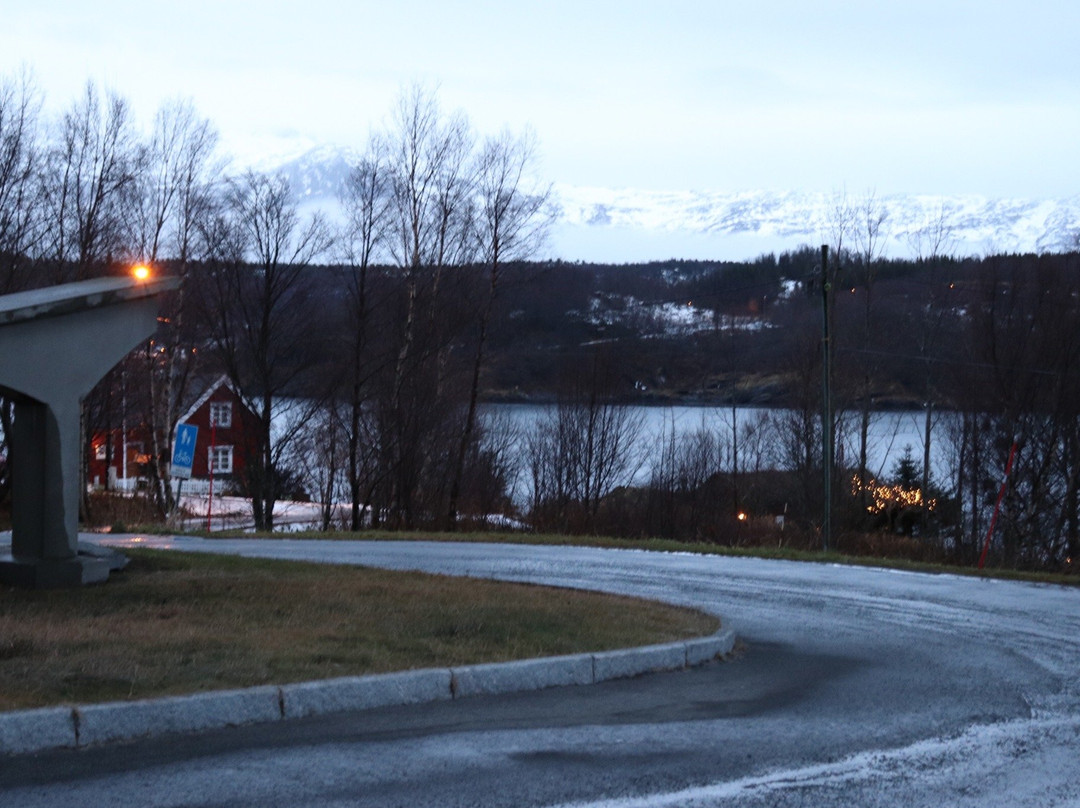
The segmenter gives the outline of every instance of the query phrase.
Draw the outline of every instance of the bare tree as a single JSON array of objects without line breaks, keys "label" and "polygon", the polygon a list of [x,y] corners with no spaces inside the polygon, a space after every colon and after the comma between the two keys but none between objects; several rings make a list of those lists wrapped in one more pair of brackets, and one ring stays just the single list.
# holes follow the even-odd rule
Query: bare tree
[{"label": "bare tree", "polygon": [[319,528],[325,532],[339,523],[336,503],[341,501],[348,485],[346,463],[346,424],[336,402],[330,401],[327,405],[316,412],[309,418],[305,418],[294,440],[290,441],[285,453],[287,467],[294,470],[305,489],[314,495],[319,504]]},{"label": "bare tree", "polygon": [[283,447],[306,419],[293,418],[286,433],[274,434],[274,418],[281,397],[289,392],[317,358],[303,353],[304,339],[314,333],[317,321],[308,299],[304,278],[314,260],[330,248],[329,230],[320,216],[301,222],[288,182],[284,177],[268,177],[250,171],[230,183],[223,213],[203,227],[208,259],[199,286],[204,325],[229,376],[257,417],[260,427],[246,465],[247,482],[257,529],[273,529],[273,506],[278,497]]},{"label": "bare tree", "polygon": [[0,294],[10,293],[24,286],[28,279],[24,277],[29,258],[38,249],[43,233],[39,187],[42,153],[39,125],[40,98],[28,74],[23,73],[20,77],[0,80]]},{"label": "bare tree", "polygon": [[868,191],[856,204],[852,233],[858,264],[858,278],[863,291],[862,343],[861,377],[858,392],[859,408],[859,447],[858,470],[861,496],[865,497],[865,490],[868,477],[868,454],[872,404],[873,382],[872,366],[868,352],[871,346],[873,333],[873,294],[878,268],[888,236],[886,228],[887,210],[872,191]]},{"label": "bare tree", "polygon": [[505,130],[501,135],[487,139],[480,152],[475,172],[476,215],[473,231],[477,254],[487,269],[486,292],[479,305],[475,353],[473,358],[468,402],[450,490],[447,529],[456,529],[459,497],[466,456],[474,437],[480,384],[492,312],[499,292],[505,263],[533,257],[545,241],[553,216],[550,187],[540,186],[532,174],[536,157],[535,138],[530,132],[518,137]]},{"label": "bare tree", "polygon": [[[778,467],[794,473],[794,510],[812,520],[822,519],[817,524],[823,524],[824,511],[821,506],[824,502],[822,474],[823,470],[822,365],[821,340],[815,339],[819,327],[809,320],[793,323],[790,331],[785,369],[791,381],[791,403],[770,425]],[[836,418],[834,414],[833,433],[838,434]]]},{"label": "bare tree", "polygon": [[550,416],[538,423],[528,438],[527,455],[532,478],[534,519],[539,519],[541,524],[552,524],[552,517],[544,513],[550,510],[561,529],[592,530],[603,499],[618,486],[630,484],[641,462],[636,449],[635,439],[640,430],[640,415],[628,406],[593,396],[583,401],[564,400],[551,412]]},{"label": "bare tree", "polygon": [[677,433],[674,422],[662,437],[660,451],[653,451],[648,492],[649,516],[649,533],[674,538],[694,540],[718,535],[718,523],[732,518],[727,498],[719,496],[715,485],[725,467],[734,468],[733,444],[722,431],[711,428],[703,417],[700,425],[693,430]]},{"label": "bare tree", "polygon": [[[44,231],[41,225],[41,198],[38,185],[41,155],[38,116],[40,101],[28,74],[24,73],[19,78],[0,80],[0,295],[18,290],[28,283],[29,258],[37,248]],[[0,449],[5,449],[12,422],[12,408],[10,402],[0,398]],[[0,469],[0,500],[9,486],[6,463]]]},{"label": "bare tree", "polygon": [[935,208],[924,216],[922,222],[905,236],[908,246],[918,262],[933,261],[939,258],[952,255],[956,247],[955,226],[953,222],[953,211],[942,198]]},{"label": "bare tree", "polygon": [[388,242],[391,254],[404,273],[407,296],[407,308],[395,377],[399,385],[412,352],[417,330],[418,300],[424,275],[428,276],[431,302],[437,301],[443,270],[447,265],[463,258],[468,233],[467,222],[468,181],[464,171],[473,144],[467,120],[460,114],[447,118],[443,116],[433,93],[415,85],[400,98],[392,126],[387,135],[389,165],[392,179],[393,233]]},{"label": "bare tree", "polygon": [[473,140],[463,115],[443,116],[432,92],[415,86],[401,96],[390,130],[385,135],[393,203],[390,212],[391,227],[386,241],[390,254],[400,270],[404,298],[396,355],[385,401],[381,404],[380,435],[392,509],[403,524],[412,524],[414,498],[422,491],[421,476],[444,461],[434,449],[443,446],[443,436],[459,427],[447,421],[454,408],[440,403],[445,397],[450,338],[443,325],[452,313],[443,300],[445,268],[465,259],[468,240],[470,178],[466,170]]},{"label": "bare tree", "polygon": [[1070,255],[1032,257],[994,257],[985,273],[978,304],[967,319],[973,334],[972,355],[979,361],[970,374],[982,383],[969,385],[978,393],[968,419],[982,443],[973,443],[965,481],[971,504],[968,515],[974,540],[980,504],[984,507],[996,496],[1003,468],[1016,449],[994,541],[997,561],[1024,567],[1067,567],[1080,537],[1080,437],[1080,378],[1075,371],[1080,354],[1080,316],[1076,302],[1080,293]]},{"label": "bare tree", "polygon": [[156,114],[151,139],[146,149],[137,202],[138,226],[135,259],[155,262],[164,255],[182,262],[190,261],[197,222],[209,205],[211,182],[224,166],[213,163],[219,135],[209,121],[200,117],[190,101],[176,100],[162,106]]},{"label": "bare tree", "polygon": [[349,175],[342,193],[347,220],[340,242],[343,254],[351,269],[345,283],[347,324],[346,330],[348,365],[347,383],[349,416],[347,434],[349,492],[350,506],[350,529],[355,531],[361,528],[363,461],[361,443],[365,437],[364,405],[370,372],[366,366],[370,307],[370,289],[369,276],[373,261],[384,244],[389,226],[392,200],[385,141],[374,137],[367,154]]},{"label": "bare tree", "polygon": [[643,462],[637,440],[642,428],[641,412],[615,400],[612,372],[608,354],[597,351],[586,369],[575,369],[557,405],[540,418],[527,438],[526,451],[532,489],[532,517],[536,526],[556,525],[560,530],[593,530],[602,501],[618,486],[630,484]]},{"label": "bare tree", "polygon": [[859,214],[856,206],[848,197],[846,189],[834,192],[832,203],[827,211],[822,234],[823,241],[830,246],[830,260],[834,271],[849,261],[851,257],[851,244],[858,220]]},{"label": "bare tree", "polygon": [[183,342],[186,290],[197,224],[211,214],[214,199],[213,187],[219,166],[213,163],[218,136],[208,121],[199,117],[190,102],[176,101],[162,107],[157,114],[151,140],[146,150],[144,170],[139,178],[137,246],[134,260],[156,265],[163,256],[171,259],[170,270],[180,278],[180,288],[167,298],[156,338],[147,344],[145,354],[150,392],[151,475],[157,507],[164,513],[172,513],[175,504],[171,483],[169,453],[180,408],[197,355],[193,346]]},{"label": "bare tree", "polygon": [[128,103],[119,96],[110,93],[103,101],[96,87],[89,82],[81,99],[73,104],[62,118],[57,139],[49,154],[49,176],[44,183],[52,251],[63,278],[84,279],[101,272],[108,259],[130,253],[134,238],[130,226],[136,180],[144,155],[136,136]]},{"label": "bare tree", "polygon": [[940,277],[942,260],[950,258],[955,247],[954,229],[951,222],[951,212],[942,199],[936,210],[926,217],[921,225],[908,235],[908,244],[927,274],[926,295],[922,309],[922,326],[919,330],[919,354],[924,364],[924,415],[921,489],[923,493],[923,510],[922,519],[924,528],[929,519],[929,504],[930,500],[932,437],[934,425],[935,401],[938,397],[935,374],[936,364],[932,356],[942,335],[943,326],[948,307],[943,294],[947,288]]},{"label": "bare tree", "polygon": [[[142,167],[143,151],[138,141],[128,105],[120,96],[111,93],[103,100],[94,84],[88,82],[82,95],[62,117],[52,146],[49,150],[41,184],[47,239],[45,249],[55,261],[57,280],[81,280],[103,274],[114,257],[129,254],[134,237],[130,227],[137,176]],[[89,512],[89,497],[84,493],[82,504],[83,516]],[[87,470],[86,452],[82,452],[82,473],[84,478]],[[80,444],[86,446],[84,417]]]}]

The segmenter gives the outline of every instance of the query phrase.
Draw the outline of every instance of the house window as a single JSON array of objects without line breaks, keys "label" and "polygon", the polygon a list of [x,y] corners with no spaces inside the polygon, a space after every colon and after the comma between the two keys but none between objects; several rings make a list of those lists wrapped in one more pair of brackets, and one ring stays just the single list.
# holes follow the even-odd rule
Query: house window
[{"label": "house window", "polygon": [[232,420],[232,402],[210,402],[210,422],[211,426],[223,428],[230,428]]},{"label": "house window", "polygon": [[209,451],[209,463],[213,474],[231,474],[233,469],[233,446],[214,446]]}]

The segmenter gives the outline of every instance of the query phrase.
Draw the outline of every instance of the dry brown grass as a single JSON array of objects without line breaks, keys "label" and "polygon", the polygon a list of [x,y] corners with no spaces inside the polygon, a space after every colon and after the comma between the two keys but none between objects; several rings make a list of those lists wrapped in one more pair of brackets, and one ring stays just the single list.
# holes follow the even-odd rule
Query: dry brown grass
[{"label": "dry brown grass", "polygon": [[407,669],[513,659],[607,649],[686,638],[716,631],[717,620],[696,612],[638,600],[577,591],[357,568],[143,551],[131,552],[131,565],[103,586],[64,591],[33,592],[0,587],[0,710],[65,703],[123,699]]}]

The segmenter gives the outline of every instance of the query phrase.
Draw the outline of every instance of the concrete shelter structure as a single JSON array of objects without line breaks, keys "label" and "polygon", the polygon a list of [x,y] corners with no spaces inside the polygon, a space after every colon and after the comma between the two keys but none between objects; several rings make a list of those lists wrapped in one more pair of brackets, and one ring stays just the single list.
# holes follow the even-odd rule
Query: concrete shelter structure
[{"label": "concrete shelter structure", "polygon": [[75,586],[107,579],[111,565],[107,558],[79,552],[78,529],[81,401],[108,370],[156,329],[159,295],[178,286],[178,278],[162,278],[143,280],[113,277],[60,285],[0,297],[0,392],[14,401],[14,422],[8,445],[12,472],[12,541],[10,554],[0,555],[0,583],[37,588]]}]

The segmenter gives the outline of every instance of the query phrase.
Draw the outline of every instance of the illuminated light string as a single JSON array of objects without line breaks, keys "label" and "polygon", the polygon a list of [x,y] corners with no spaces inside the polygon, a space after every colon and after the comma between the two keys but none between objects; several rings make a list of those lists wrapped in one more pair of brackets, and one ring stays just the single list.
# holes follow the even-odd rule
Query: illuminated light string
[{"label": "illuminated light string", "polygon": [[893,508],[924,507],[932,511],[937,507],[937,500],[932,498],[924,501],[922,489],[916,488],[910,488],[897,484],[882,484],[871,478],[864,485],[857,476],[853,476],[851,485],[852,495],[857,496],[864,492],[868,493],[872,499],[871,503],[866,506],[868,512],[875,514],[883,513]]}]

